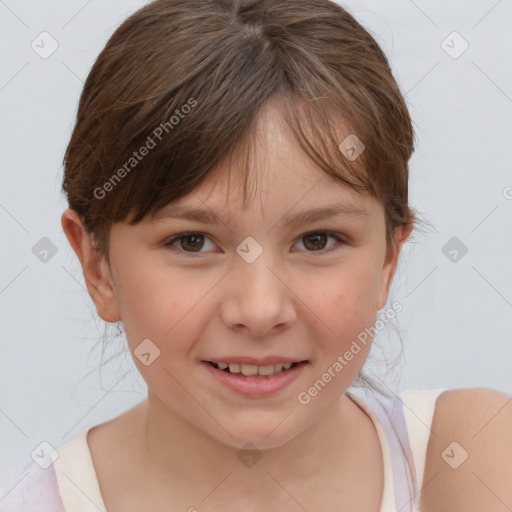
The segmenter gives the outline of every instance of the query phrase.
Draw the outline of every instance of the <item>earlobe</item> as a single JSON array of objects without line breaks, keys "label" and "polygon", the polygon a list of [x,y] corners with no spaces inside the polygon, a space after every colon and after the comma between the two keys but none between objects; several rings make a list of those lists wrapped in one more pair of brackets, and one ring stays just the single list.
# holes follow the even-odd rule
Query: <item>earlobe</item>
[{"label": "earlobe", "polygon": [[68,208],[63,213],[61,219],[61,224],[65,234],[70,244],[78,258],[82,267],[85,282],[89,293],[101,318],[107,322],[116,322],[121,320],[108,264],[104,256],[96,250],[93,238],[91,234],[87,232],[78,214],[73,210]]},{"label": "earlobe", "polygon": [[395,247],[388,249],[385,262],[381,272],[381,280],[376,302],[376,307],[378,311],[386,304],[392,280],[396,271],[398,261],[401,250],[412,230],[412,225],[407,225],[405,226],[397,226],[395,229]]}]

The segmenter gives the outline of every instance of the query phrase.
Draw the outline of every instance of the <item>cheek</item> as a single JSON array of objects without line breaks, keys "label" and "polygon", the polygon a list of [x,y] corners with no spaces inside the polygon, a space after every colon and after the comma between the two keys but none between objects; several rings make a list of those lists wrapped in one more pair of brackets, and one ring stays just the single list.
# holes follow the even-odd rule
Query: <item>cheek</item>
[{"label": "cheek", "polygon": [[116,295],[121,317],[129,344],[132,351],[145,339],[151,339],[163,353],[172,345],[174,350],[179,349],[181,339],[186,339],[186,331],[195,323],[190,321],[195,318],[194,309],[204,294],[204,281],[196,286],[182,274],[173,269],[145,266],[125,263],[118,271],[118,281],[120,285],[116,287]]},{"label": "cheek", "polygon": [[321,320],[325,319],[326,324],[339,332],[338,328],[352,324],[361,324],[376,314],[374,306],[376,289],[376,278],[369,265],[365,268],[361,268],[340,269],[337,273],[332,271],[303,283],[298,294],[300,298],[304,297],[303,301]]},{"label": "cheek", "polygon": [[336,274],[330,273],[326,276],[304,284],[298,294],[307,306],[306,313],[311,322],[311,328],[322,354],[323,364],[328,366],[336,360],[337,356],[345,354],[347,350],[352,350],[354,356],[347,354],[352,359],[348,364],[350,368],[349,372],[355,377],[364,363],[371,347],[371,329],[375,323],[377,312],[375,308],[375,275],[370,265],[361,265],[349,271],[341,270]]}]

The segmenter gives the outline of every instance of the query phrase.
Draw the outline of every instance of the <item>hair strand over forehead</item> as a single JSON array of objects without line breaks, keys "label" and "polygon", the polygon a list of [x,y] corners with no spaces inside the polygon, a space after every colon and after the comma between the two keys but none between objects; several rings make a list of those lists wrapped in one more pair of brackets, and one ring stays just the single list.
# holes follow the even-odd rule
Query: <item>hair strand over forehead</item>
[{"label": "hair strand over forehead", "polygon": [[[138,222],[191,192],[236,151],[251,147],[259,113],[269,101],[277,107],[303,151],[321,169],[347,187],[374,195],[382,204],[385,211],[387,243],[393,243],[394,226],[415,222],[414,210],[408,206],[408,162],[413,150],[413,128],[405,102],[391,73],[387,59],[371,35],[344,8],[328,0],[286,0],[278,2],[267,0],[156,0],[133,14],[116,30],[90,70],[80,99],[76,123],[65,154],[63,188],[71,208],[80,214],[87,229],[93,234],[100,251],[108,257],[110,227],[115,222]],[[339,144],[352,133],[365,144],[365,151],[352,163],[339,149]],[[244,164],[234,168],[244,179],[244,199],[248,191],[249,150]],[[134,152],[151,145],[144,157],[135,159]]]}]

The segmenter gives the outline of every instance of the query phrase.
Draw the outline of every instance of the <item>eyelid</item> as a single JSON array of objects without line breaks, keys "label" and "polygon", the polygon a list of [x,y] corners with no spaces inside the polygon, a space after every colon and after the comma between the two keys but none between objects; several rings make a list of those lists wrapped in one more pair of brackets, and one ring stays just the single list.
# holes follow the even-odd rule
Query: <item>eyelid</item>
[{"label": "eyelid", "polygon": [[[306,237],[317,234],[322,234],[335,239],[336,243],[334,246],[327,249],[323,249],[316,251],[297,251],[308,253],[315,255],[319,255],[328,254],[336,251],[340,249],[340,245],[344,246],[348,244],[348,239],[344,234],[328,230],[318,229],[303,233],[295,240],[294,245],[299,241]],[[178,233],[165,240],[163,244],[164,246],[183,254],[198,256],[202,254],[208,254],[201,252],[196,253],[175,248],[173,245],[181,239],[191,235],[200,235],[214,242],[214,238],[206,233],[199,231],[187,231]]]}]

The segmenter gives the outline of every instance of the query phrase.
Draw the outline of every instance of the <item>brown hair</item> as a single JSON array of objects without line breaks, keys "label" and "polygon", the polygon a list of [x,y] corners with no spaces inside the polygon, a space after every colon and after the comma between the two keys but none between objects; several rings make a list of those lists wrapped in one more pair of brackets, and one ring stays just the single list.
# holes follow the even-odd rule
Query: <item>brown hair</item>
[{"label": "brown hair", "polygon": [[[194,190],[220,164],[250,147],[258,114],[269,101],[275,102],[303,151],[326,173],[354,191],[371,193],[384,207],[387,246],[394,244],[394,227],[407,224],[416,225],[417,217],[408,203],[408,161],[412,153],[414,134],[408,110],[391,71],[388,60],[371,35],[341,6],[329,0],[155,0],[129,17],[114,33],[90,70],[80,99],[75,127],[65,154],[63,188],[70,207],[79,214],[88,232],[94,235],[98,250],[108,258],[111,223],[128,220],[133,225]],[[352,133],[366,148],[354,161],[338,145]],[[238,176],[245,177],[244,196],[246,200],[250,158],[246,158],[246,166],[236,166]]]}]

